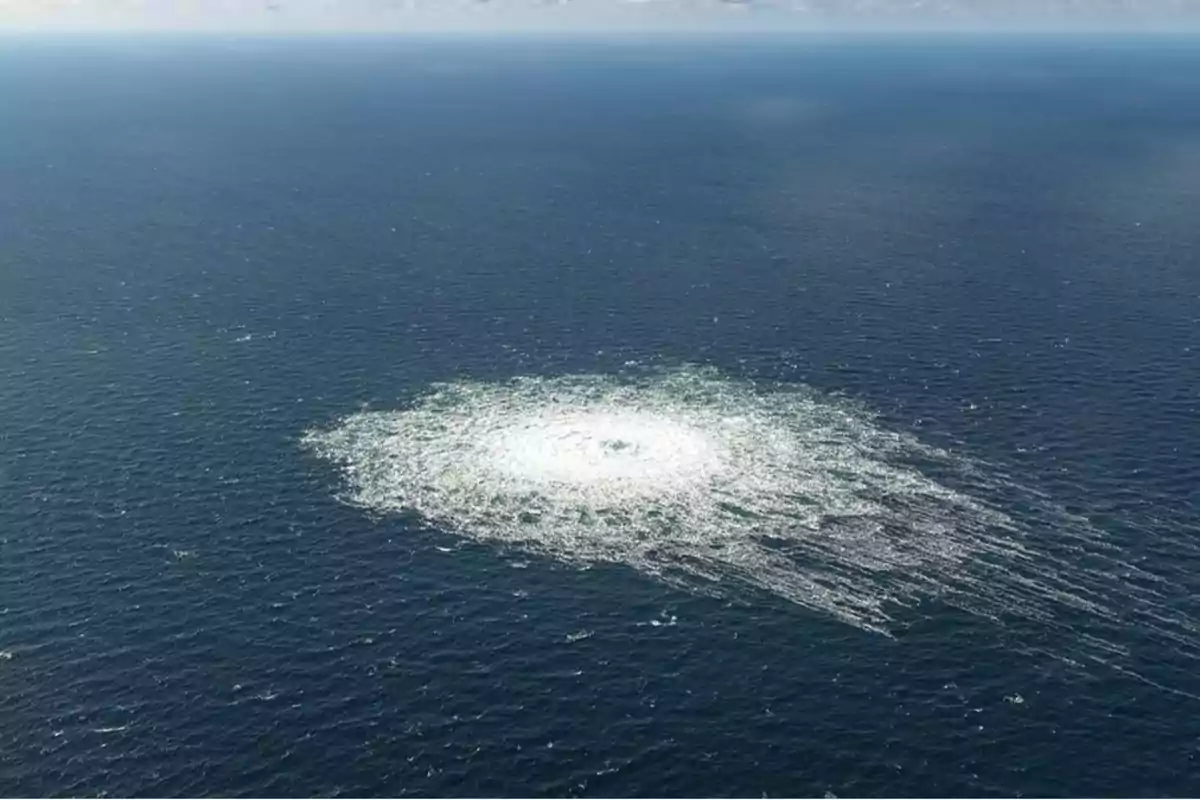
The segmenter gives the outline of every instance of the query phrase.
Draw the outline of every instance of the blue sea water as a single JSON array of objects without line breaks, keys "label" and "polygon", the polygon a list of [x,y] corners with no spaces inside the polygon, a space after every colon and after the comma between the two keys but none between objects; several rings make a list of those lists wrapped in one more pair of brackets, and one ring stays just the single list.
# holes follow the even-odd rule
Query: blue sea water
[{"label": "blue sea water", "polygon": [[[1200,40],[1179,39],[753,39],[697,41],[400,40],[396,39],[0,42],[0,795],[49,795],[1188,795],[1200,786],[1200,262]],[[303,434],[363,409],[400,409],[436,381],[619,373],[629,365],[707,365],[736,380],[798,384],[872,408],[880,425],[968,458],[1105,533],[1107,564],[1125,564],[1155,605],[1125,615],[1119,591],[1103,627],[1111,658],[1069,658],[1058,647],[1075,623],[973,613],[939,596],[895,610],[891,636],[861,630],[762,591],[697,594],[613,563],[586,568],[461,538],[413,515],[377,514],[340,501],[344,476],[300,445]],[[1024,522],[1052,549],[1059,532],[1002,492],[983,499]]]}]

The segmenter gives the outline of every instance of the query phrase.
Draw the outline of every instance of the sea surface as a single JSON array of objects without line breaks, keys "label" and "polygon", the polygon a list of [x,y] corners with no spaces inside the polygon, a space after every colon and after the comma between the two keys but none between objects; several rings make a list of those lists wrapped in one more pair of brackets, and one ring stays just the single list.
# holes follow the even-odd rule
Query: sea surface
[{"label": "sea surface", "polygon": [[[1197,795],[1200,784],[1200,39],[1161,38],[425,39],[0,40],[0,795]],[[1016,601],[1044,590],[1007,577],[999,609],[939,590],[886,605],[889,623],[870,631],[749,582],[700,591],[617,562],[582,563],[354,502],[345,469],[303,443],[355,413],[411,409],[433,384],[466,381],[493,386],[683,368],[767,393],[788,385],[862,410],[874,425],[973,464],[978,480],[935,479],[1015,521],[1027,555],[1104,609],[1026,614]]]}]

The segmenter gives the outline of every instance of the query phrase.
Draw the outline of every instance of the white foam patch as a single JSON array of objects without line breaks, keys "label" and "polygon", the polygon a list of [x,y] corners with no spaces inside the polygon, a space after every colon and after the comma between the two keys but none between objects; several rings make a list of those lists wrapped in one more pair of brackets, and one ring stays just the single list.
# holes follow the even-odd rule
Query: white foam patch
[{"label": "white foam patch", "polygon": [[[330,430],[310,431],[304,442],[344,466],[350,502],[377,511],[414,511],[449,532],[579,564],[618,563],[691,589],[726,594],[749,586],[866,629],[888,633],[896,609],[934,597],[990,618],[1012,615],[1066,629],[1080,619],[1102,624],[1117,617],[1113,603],[1158,608],[1111,577],[1113,565],[1136,570],[1107,553],[1100,532],[1026,491],[1018,501],[1056,529],[1056,552],[1031,545],[1032,528],[954,485],[1014,491],[965,460],[883,427],[862,407],[796,386],[759,387],[703,369],[688,368],[632,377],[582,376],[519,379],[504,383],[461,382],[437,385],[405,410],[352,414]],[[1190,643],[1195,628],[1188,619],[1167,618],[1158,610],[1159,632]],[[1082,567],[1062,553],[1086,551],[1093,565]],[[1120,648],[1097,637],[1091,651],[1101,655]]]}]

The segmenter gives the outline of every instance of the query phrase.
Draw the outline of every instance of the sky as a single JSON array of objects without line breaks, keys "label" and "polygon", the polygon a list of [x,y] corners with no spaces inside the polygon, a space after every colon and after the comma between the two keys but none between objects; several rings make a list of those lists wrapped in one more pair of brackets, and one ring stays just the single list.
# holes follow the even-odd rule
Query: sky
[{"label": "sky", "polygon": [[200,30],[264,32],[415,31],[579,31],[620,30],[709,31],[751,29],[768,30],[862,28],[968,29],[1041,28],[1057,29],[1200,28],[1200,0],[0,0],[0,29],[43,31],[81,30],[88,31]]}]

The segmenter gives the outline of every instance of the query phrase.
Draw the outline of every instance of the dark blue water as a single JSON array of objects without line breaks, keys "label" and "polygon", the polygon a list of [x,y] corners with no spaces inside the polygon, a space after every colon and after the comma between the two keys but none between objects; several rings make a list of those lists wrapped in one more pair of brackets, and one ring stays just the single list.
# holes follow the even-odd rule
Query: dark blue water
[{"label": "dark blue water", "polygon": [[52,794],[1015,795],[1200,793],[1200,636],[1167,638],[1119,619],[1109,632],[1127,652],[1105,664],[1054,658],[1055,630],[1027,620],[985,619],[936,600],[896,611],[895,639],[860,631],[770,596],[696,597],[615,565],[583,570],[464,542],[415,518],[375,517],[338,502],[339,474],[298,445],[301,434],[361,408],[399,408],[435,380],[618,371],[624,362],[709,364],[736,378],[797,382],[854,398],[880,413],[879,423],[984,463],[1103,529],[1120,559],[1155,576],[1163,616],[1200,618],[1200,40],[1159,40],[619,43],[346,41],[30,43],[0,44],[0,651],[0,794]]}]

